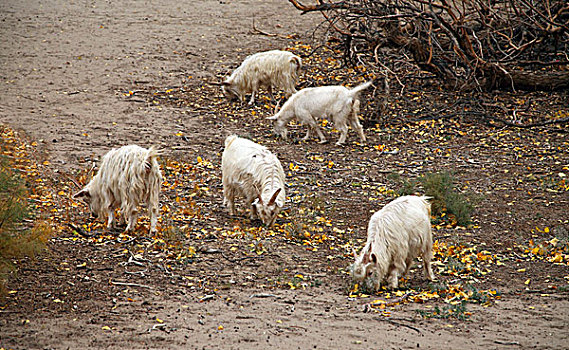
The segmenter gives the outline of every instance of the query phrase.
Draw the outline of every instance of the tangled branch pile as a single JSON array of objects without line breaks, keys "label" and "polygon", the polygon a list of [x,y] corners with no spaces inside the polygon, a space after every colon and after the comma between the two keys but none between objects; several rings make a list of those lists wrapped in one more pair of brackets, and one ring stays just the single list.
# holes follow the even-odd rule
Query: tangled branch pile
[{"label": "tangled branch pile", "polygon": [[556,90],[569,88],[569,4],[564,0],[359,0],[336,1],[318,0],[316,4],[305,5],[295,0],[289,0],[295,7],[304,12],[320,11],[334,32],[341,34],[345,62],[351,64],[361,64],[385,76],[397,77],[401,82],[399,75],[408,74],[410,59],[416,67],[434,77],[447,89],[467,91],[488,91],[493,89]]}]

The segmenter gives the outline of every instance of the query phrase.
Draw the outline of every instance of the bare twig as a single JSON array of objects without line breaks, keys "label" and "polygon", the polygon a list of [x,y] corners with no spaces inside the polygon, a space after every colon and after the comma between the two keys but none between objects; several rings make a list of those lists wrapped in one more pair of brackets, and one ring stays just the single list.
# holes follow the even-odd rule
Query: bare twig
[{"label": "bare twig", "polygon": [[206,302],[204,301],[212,300],[215,296],[215,294],[211,294],[207,295],[203,296],[205,297],[200,298],[199,302]]},{"label": "bare twig", "polygon": [[272,298],[281,299],[282,297],[274,294],[266,293],[255,293],[257,294],[253,294],[248,298]]},{"label": "bare twig", "polygon": [[161,329],[159,330],[164,330],[163,328],[167,327],[166,326],[166,324],[162,323],[158,323],[160,324],[155,324],[150,328],[148,329],[148,333],[150,333],[154,330]]},{"label": "bare twig", "polygon": [[110,280],[110,284],[115,285],[121,286],[138,287],[142,288],[153,289],[151,286],[143,285],[141,284],[124,282],[114,281]]},{"label": "bare twig", "polygon": [[267,36],[272,37],[278,37],[286,39],[289,39],[294,37],[294,35],[288,36],[279,34],[269,33],[265,31],[263,31],[257,28],[255,24],[255,20],[253,17],[252,26],[254,33],[256,33]]},{"label": "bare twig", "polygon": [[84,231],[81,227],[69,222],[67,224],[72,230],[76,232],[80,235],[88,238],[91,237],[95,236],[94,235],[93,233],[88,233]]},{"label": "bare twig", "polygon": [[384,317],[375,317],[375,319],[380,321],[384,321],[399,327],[405,327],[415,331],[420,334],[422,334],[421,330],[420,330],[417,328],[406,324],[400,323],[388,318]]},{"label": "bare twig", "polygon": [[520,345],[520,343],[519,342],[511,341],[506,341],[494,340],[494,343],[502,345]]}]

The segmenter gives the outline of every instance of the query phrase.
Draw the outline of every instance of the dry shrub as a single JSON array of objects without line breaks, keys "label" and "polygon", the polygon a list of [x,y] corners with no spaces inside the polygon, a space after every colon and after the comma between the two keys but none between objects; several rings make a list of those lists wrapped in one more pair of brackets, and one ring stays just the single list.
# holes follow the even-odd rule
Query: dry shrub
[{"label": "dry shrub", "polygon": [[36,253],[43,249],[51,234],[51,228],[46,222],[38,221],[32,225],[31,214],[28,203],[28,191],[24,184],[24,182],[12,169],[8,167],[8,161],[4,158],[0,158],[0,295],[5,294],[5,286],[6,280],[10,272],[14,270],[14,265],[13,260],[19,259],[25,257],[34,257]]}]

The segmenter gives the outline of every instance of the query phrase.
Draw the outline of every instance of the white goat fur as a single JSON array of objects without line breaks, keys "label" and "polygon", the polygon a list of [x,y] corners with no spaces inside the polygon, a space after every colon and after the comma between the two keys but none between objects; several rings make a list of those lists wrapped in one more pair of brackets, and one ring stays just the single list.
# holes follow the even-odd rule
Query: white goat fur
[{"label": "white goat fur", "polygon": [[255,95],[261,86],[267,86],[272,99],[272,87],[280,88],[284,89],[288,97],[296,92],[295,86],[299,77],[299,71],[301,67],[301,58],[287,51],[273,50],[271,51],[261,52],[247,57],[237,69],[221,84],[225,95],[229,98],[237,98],[242,101],[246,93],[251,93],[251,97],[249,104],[254,104]]},{"label": "white goat fur", "polygon": [[283,206],[286,198],[285,189],[285,175],[279,159],[265,147],[246,139],[241,138],[235,135],[231,135],[225,139],[225,148],[222,155],[222,177],[224,200],[224,204],[228,206],[231,215],[235,215],[235,195],[244,196],[251,211],[250,215],[253,220],[255,212],[267,227],[272,225]]},{"label": "white goat fur", "polygon": [[138,204],[147,203],[151,224],[150,230],[155,232],[159,210],[159,196],[162,177],[157,158],[160,152],[152,147],[148,149],[133,145],[113,149],[103,156],[99,171],[87,185],[73,197],[76,198],[83,197],[88,204],[93,215],[101,217],[106,213],[108,218],[107,227],[112,228],[114,210],[119,207],[124,219],[128,218],[128,224],[125,231],[131,231],[137,222]]},{"label": "white goat fur", "polygon": [[266,119],[275,120],[275,132],[287,140],[287,130],[286,126],[292,118],[296,118],[300,123],[308,126],[307,134],[304,138],[305,141],[310,137],[313,129],[315,130],[320,139],[320,143],[325,143],[326,139],[319,126],[318,118],[324,118],[332,121],[341,134],[336,144],[340,145],[344,143],[346,139],[348,131],[348,123],[359,135],[363,143],[366,139],[362,127],[358,119],[360,102],[358,98],[358,93],[370,86],[372,82],[370,81],[362,84],[352,89],[341,86],[327,86],[303,89],[291,96],[278,113]]},{"label": "white goat fur", "polygon": [[431,268],[432,252],[432,237],[430,219],[430,204],[427,200],[431,197],[405,196],[396,199],[386,205],[371,217],[368,228],[368,236],[366,244],[352,266],[352,278],[357,281],[362,281],[368,276],[374,291],[378,290],[382,281],[386,279],[390,288],[397,289],[399,278],[406,275],[410,268],[414,259],[420,255],[423,261],[425,273],[428,279],[433,280],[434,276]]}]

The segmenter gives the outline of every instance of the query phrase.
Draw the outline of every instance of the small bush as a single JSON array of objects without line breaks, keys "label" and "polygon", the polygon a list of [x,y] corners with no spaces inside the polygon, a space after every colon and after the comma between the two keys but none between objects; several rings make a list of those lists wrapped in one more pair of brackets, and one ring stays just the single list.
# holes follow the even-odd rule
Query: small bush
[{"label": "small bush", "polygon": [[9,272],[13,270],[13,265],[12,260],[28,256],[32,257],[44,247],[51,230],[49,226],[41,222],[36,223],[34,226],[24,225],[26,219],[30,218],[30,212],[27,201],[28,193],[23,181],[20,177],[13,173],[12,169],[8,168],[8,163],[5,158],[0,158],[0,296],[5,292],[5,281]]},{"label": "small bush", "polygon": [[420,181],[425,192],[425,195],[433,197],[432,204],[432,212],[436,215],[442,215],[443,212],[454,215],[457,224],[461,226],[465,226],[471,223],[471,215],[474,207],[469,202],[466,196],[455,190],[454,179],[447,171],[441,173],[428,173],[421,177]]},{"label": "small bush", "polygon": [[471,216],[473,211],[473,207],[466,195],[456,191],[455,185],[455,181],[452,175],[447,172],[439,172],[435,173],[427,173],[417,179],[403,180],[399,174],[393,173],[388,175],[388,179],[397,185],[398,189],[395,192],[400,196],[413,194],[418,192],[417,187],[420,184],[423,189],[424,194],[433,198],[431,201],[432,214],[439,217],[446,215],[452,216],[458,225],[465,226],[471,223]]},{"label": "small bush", "polygon": [[406,180],[408,179],[402,179],[398,173],[391,173],[386,177],[391,181],[397,184],[399,188],[395,192],[398,196],[402,196],[415,194],[418,183],[419,182],[415,179]]}]

